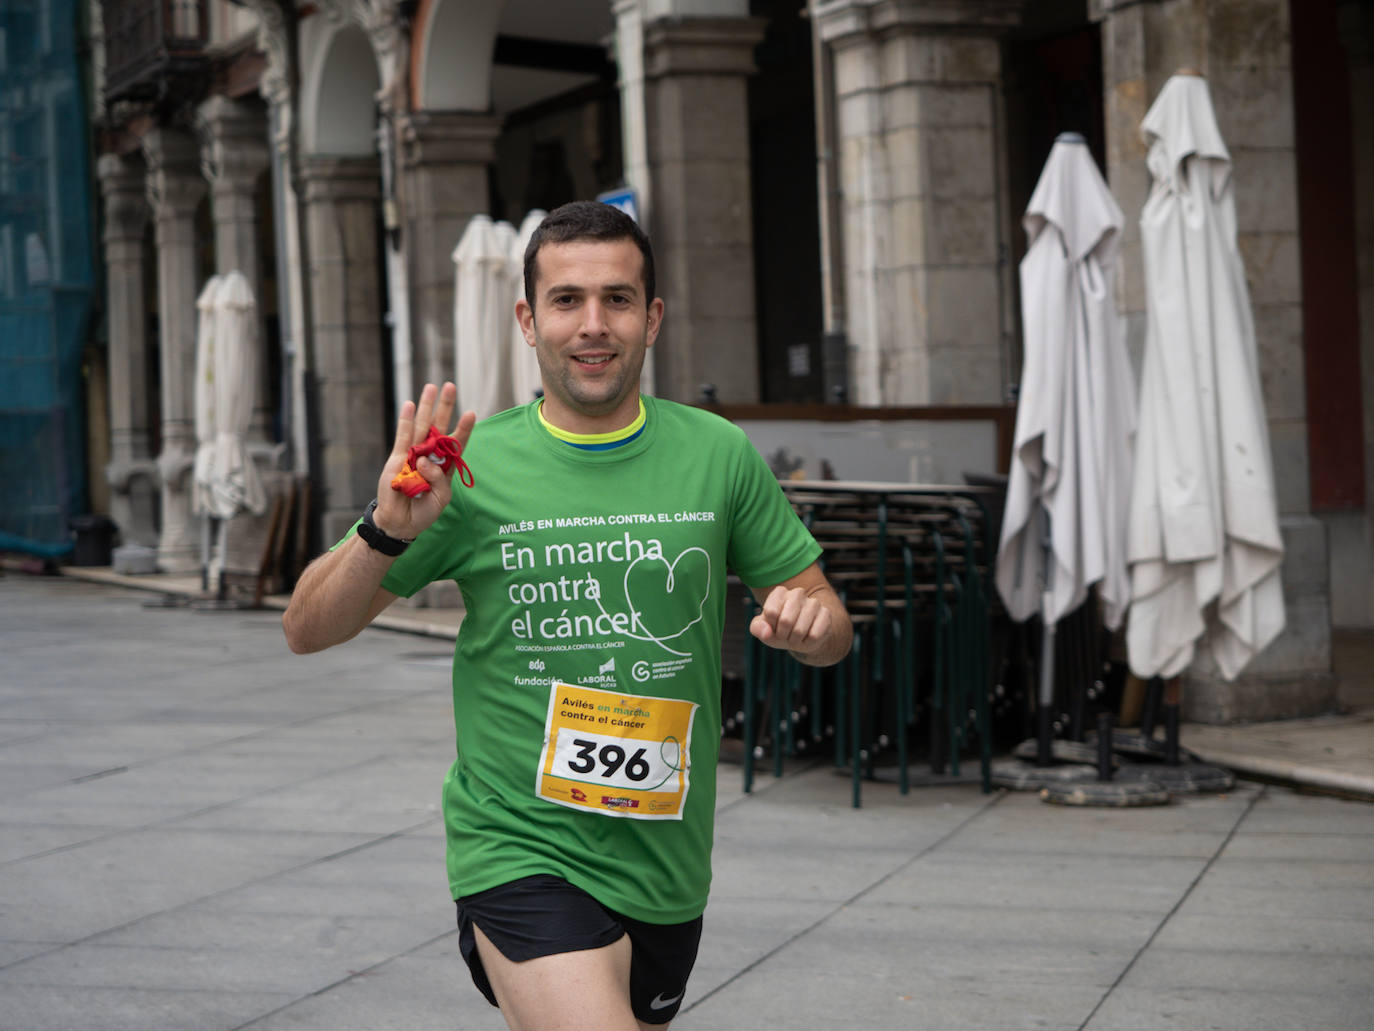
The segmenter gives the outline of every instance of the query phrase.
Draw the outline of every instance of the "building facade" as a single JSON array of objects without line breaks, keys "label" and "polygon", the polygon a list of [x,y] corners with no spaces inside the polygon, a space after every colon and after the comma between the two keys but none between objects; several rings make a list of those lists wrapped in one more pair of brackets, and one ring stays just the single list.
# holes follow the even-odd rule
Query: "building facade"
[{"label": "building facade", "polygon": [[1025,246],[1019,218],[1054,135],[1069,128],[1086,135],[1126,216],[1118,299],[1138,359],[1145,311],[1137,218],[1149,186],[1139,122],[1168,77],[1183,66],[1207,75],[1236,171],[1240,241],[1250,279],[1284,529],[1289,630],[1233,685],[1200,666],[1187,696],[1193,717],[1218,721],[1324,711],[1332,706],[1330,626],[1374,626],[1374,531],[1365,488],[1374,474],[1374,161],[1369,13],[1349,0],[346,0],[92,0],[100,27],[96,93],[108,340],[111,511],[126,541],[155,547],[162,569],[190,569],[199,562],[187,483],[192,451],[191,375],[197,290],[213,272],[244,271],[258,296],[264,353],[251,446],[265,470],[309,475],[321,542],[337,538],[371,498],[398,399],[454,372],[454,248],[474,214],[520,224],[526,213],[628,186],[654,239],[668,319],[652,368],[656,393],[692,402],[706,383],[721,404],[855,405],[855,411],[1010,405],[1020,373],[1016,264]]}]

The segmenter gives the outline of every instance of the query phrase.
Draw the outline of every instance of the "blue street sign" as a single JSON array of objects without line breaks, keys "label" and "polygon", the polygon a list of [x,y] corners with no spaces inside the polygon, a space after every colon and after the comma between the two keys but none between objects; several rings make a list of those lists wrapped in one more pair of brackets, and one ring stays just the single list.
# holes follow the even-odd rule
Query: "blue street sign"
[{"label": "blue street sign", "polygon": [[626,186],[599,194],[596,199],[601,202],[616,207],[624,212],[637,222],[638,218],[636,196],[633,188]]}]

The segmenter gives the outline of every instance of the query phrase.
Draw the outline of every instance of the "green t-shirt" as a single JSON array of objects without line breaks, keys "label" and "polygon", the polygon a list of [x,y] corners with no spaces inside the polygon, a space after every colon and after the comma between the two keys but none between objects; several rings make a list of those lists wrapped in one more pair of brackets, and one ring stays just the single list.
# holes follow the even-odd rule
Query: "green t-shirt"
[{"label": "green t-shirt", "polygon": [[585,451],[558,440],[540,426],[535,402],[480,421],[463,455],[476,480],[471,490],[456,482],[452,501],[441,516],[394,564],[382,586],[406,597],[434,580],[457,580],[468,609],[454,650],[453,685],[457,756],[443,787],[449,878],[455,898],[538,872],[563,877],[613,909],[649,922],[672,923],[692,919],[703,911],[709,888],[720,714],[721,652],[727,567],[749,586],[768,587],[800,572],[820,556],[820,548],[794,514],[767,466],[740,429],[713,414],[646,397],[647,423],[637,438],[607,451]]}]

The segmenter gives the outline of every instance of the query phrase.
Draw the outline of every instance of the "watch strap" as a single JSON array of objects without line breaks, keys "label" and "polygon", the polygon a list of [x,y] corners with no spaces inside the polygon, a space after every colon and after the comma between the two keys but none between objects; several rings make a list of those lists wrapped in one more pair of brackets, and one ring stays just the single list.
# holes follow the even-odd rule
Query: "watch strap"
[{"label": "watch strap", "polygon": [[379,503],[375,498],[365,511],[356,533],[372,549],[389,557],[396,557],[403,553],[412,541],[391,536],[377,526],[374,520],[373,514]]}]

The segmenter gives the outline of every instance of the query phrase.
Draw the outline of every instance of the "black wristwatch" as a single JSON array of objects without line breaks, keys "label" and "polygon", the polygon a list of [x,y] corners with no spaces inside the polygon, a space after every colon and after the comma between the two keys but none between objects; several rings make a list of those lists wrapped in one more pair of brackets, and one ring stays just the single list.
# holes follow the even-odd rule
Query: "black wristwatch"
[{"label": "black wristwatch", "polygon": [[378,501],[374,499],[365,511],[361,522],[357,528],[357,534],[370,548],[390,557],[396,557],[403,553],[412,541],[394,537],[381,530],[375,523],[373,514],[378,505]]}]

